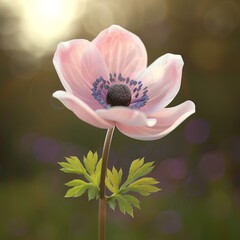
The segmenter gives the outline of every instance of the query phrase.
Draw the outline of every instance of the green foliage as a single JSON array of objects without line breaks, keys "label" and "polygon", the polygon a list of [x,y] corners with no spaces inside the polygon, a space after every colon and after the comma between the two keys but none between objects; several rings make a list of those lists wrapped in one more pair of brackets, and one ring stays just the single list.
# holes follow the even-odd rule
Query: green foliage
[{"label": "green foliage", "polygon": [[73,180],[65,184],[68,186],[71,187],[67,192],[65,196],[66,197],[77,197],[82,196],[87,190],[88,194],[88,199],[91,200],[95,198],[98,199],[99,195],[99,188],[101,168],[102,163],[102,159],[101,158],[98,162],[98,154],[96,153],[92,153],[91,150],[83,160],[83,165],[77,157],[70,157],[66,158],[67,162],[61,162],[58,164],[62,167],[61,170],[62,171],[66,173],[73,173],[81,175],[84,180],[78,179]]},{"label": "green foliage", "polygon": [[[114,166],[111,170],[107,169],[105,182],[106,186],[112,194],[110,196],[106,196],[110,207],[115,210],[117,204],[121,212],[125,214],[128,214],[133,217],[133,207],[140,208],[140,201],[134,196],[130,194],[130,192],[139,194],[143,196],[147,196],[160,190],[157,186],[153,186],[159,183],[153,177],[144,177],[154,169],[153,162],[144,163],[144,157],[133,161],[129,169],[129,172],[126,181],[121,185],[123,174],[122,168],[118,171]],[[66,162],[60,162],[61,170],[66,173],[73,173],[81,175],[82,179],[75,179],[65,184],[66,186],[71,187],[66,193],[65,197],[79,197],[87,192],[89,200],[98,199],[100,190],[99,188],[102,162],[102,159],[98,160],[98,154],[90,151],[85,158],[84,156],[82,163],[77,157],[70,157],[66,158]]]},{"label": "green foliage", "polygon": [[108,189],[113,193],[115,193],[119,191],[119,186],[121,182],[122,178],[122,173],[123,175],[122,169],[119,170],[119,173],[115,168],[114,166],[111,172],[108,168],[107,171],[107,175],[105,181],[105,183]]},{"label": "green foliage", "polygon": [[134,192],[139,194],[143,196],[147,196],[151,194],[160,190],[157,186],[153,186],[160,183],[153,178],[147,177],[143,177],[152,171],[154,167],[153,166],[153,162],[145,163],[144,165],[144,158],[138,159],[133,161],[129,169],[127,180],[120,186],[122,178],[122,168],[118,171],[113,167],[112,171],[108,170],[106,178],[106,185],[108,189],[113,193],[108,199],[109,206],[115,211],[116,201],[121,212],[125,214],[126,213],[133,217],[133,207],[140,208],[139,204],[139,200],[134,196],[130,195],[129,192]]}]

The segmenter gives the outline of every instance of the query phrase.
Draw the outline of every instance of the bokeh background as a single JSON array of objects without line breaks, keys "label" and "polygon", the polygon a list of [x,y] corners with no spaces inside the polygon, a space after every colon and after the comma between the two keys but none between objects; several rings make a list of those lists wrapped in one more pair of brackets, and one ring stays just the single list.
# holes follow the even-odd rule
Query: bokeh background
[{"label": "bokeh background", "polygon": [[149,197],[141,198],[141,210],[136,210],[134,219],[109,210],[107,235],[110,240],[128,239],[133,240],[203,240],[223,239],[240,240],[240,134],[239,130],[240,116],[240,62],[239,58],[240,46],[240,3],[236,0],[102,0],[0,0],[0,143],[1,149],[0,172],[0,239],[6,240],[15,239],[28,240],[97,239],[97,201],[88,202],[86,197],[75,199],[63,199],[67,188],[64,183],[78,176],[70,176],[59,171],[58,161],[64,161],[64,156],[75,155],[81,157],[90,150],[101,152],[105,131],[90,126],[80,121],[51,96],[55,90],[63,89],[52,64],[52,58],[58,42],[76,38],[85,38],[91,40],[102,30],[112,24],[118,24],[137,34],[143,41],[148,52],[149,64],[161,55],[168,52],[181,54],[185,62],[181,91],[170,105],[175,105],[191,98],[196,104],[198,111],[174,131],[163,139],[152,142],[144,142],[131,139],[115,131],[110,157],[111,164],[126,169],[132,160],[145,155],[147,161],[155,161],[156,166],[152,175],[160,181],[159,187],[164,190]]}]

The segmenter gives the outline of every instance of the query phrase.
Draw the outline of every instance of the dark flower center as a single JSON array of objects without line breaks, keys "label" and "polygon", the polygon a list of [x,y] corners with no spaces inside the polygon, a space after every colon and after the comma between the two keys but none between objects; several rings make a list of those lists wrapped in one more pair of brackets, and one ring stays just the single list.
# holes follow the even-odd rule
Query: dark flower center
[{"label": "dark flower center", "polygon": [[103,108],[108,109],[113,106],[123,106],[128,107],[132,109],[139,109],[145,105],[149,99],[148,94],[148,87],[146,86],[140,81],[135,80],[128,77],[124,77],[120,72],[119,74],[113,73],[109,73],[109,79],[104,79],[101,75],[93,82],[92,87],[92,96]]},{"label": "dark flower center", "polygon": [[121,84],[113,84],[115,85],[111,85],[107,93],[106,100],[109,105],[114,106],[129,106],[129,105],[131,102],[131,92],[127,85]]}]

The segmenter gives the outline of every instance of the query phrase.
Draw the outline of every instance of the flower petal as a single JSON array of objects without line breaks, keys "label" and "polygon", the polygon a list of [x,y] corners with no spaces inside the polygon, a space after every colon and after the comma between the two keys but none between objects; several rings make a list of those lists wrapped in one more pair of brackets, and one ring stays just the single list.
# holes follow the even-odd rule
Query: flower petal
[{"label": "flower petal", "polygon": [[157,123],[152,127],[141,126],[137,127],[131,127],[122,125],[117,123],[117,128],[124,134],[132,138],[142,140],[155,140],[159,139],[163,137],[172,131],[182,122],[188,117],[195,112],[195,104],[191,101],[187,101],[177,106],[170,108],[165,108],[163,109],[159,112],[149,116],[157,119]]},{"label": "flower petal", "polygon": [[101,105],[93,98],[91,89],[94,81],[101,76],[104,78],[108,77],[108,71],[102,57],[99,52],[95,45],[88,42],[87,40],[80,39],[78,40],[73,40],[68,42],[60,43],[58,46],[54,56],[53,62],[55,66],[57,72],[64,87],[66,91],[70,92],[82,100],[93,109],[101,108]]},{"label": "flower petal", "polygon": [[139,37],[132,33],[121,27],[116,25],[112,25],[112,26],[102,31],[93,41],[93,42],[97,47],[101,53],[108,68],[110,73],[114,73],[118,74],[121,73],[123,77],[127,77],[132,78],[138,73],[145,69],[147,65],[147,55],[145,47]]},{"label": "flower petal", "polygon": [[64,91],[57,91],[53,93],[53,97],[57,98],[59,100],[70,110],[80,119],[86,122],[87,123],[99,128],[103,128],[105,129],[110,128],[114,126],[113,122],[109,121],[103,119],[84,102],[70,93],[68,93]]},{"label": "flower petal", "polygon": [[151,118],[148,119],[144,113],[136,110],[132,110],[132,109],[126,107],[116,106],[117,107],[112,107],[108,109],[95,110],[98,115],[106,120],[115,121],[113,122],[119,123],[123,125],[132,126],[153,126],[156,122],[156,120]]},{"label": "flower petal", "polygon": [[136,80],[141,81],[148,87],[148,95],[149,99],[147,103],[141,110],[147,113],[154,113],[159,111],[170,103],[179,91],[181,83],[182,69],[184,63],[180,55],[166,54],[159,58],[146,69]]}]

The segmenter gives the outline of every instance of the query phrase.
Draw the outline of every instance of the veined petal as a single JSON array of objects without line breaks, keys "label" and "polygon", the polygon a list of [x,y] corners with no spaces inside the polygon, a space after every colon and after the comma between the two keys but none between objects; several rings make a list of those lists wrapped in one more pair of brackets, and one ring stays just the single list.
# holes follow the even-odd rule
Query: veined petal
[{"label": "veined petal", "polygon": [[53,97],[57,98],[60,101],[70,110],[80,119],[85,122],[99,128],[103,128],[105,129],[110,128],[114,126],[113,122],[106,120],[103,119],[94,111],[84,102],[73,95],[64,91],[57,91],[53,93]]},{"label": "veined petal", "polygon": [[104,78],[108,77],[108,71],[103,59],[95,45],[86,40],[80,39],[78,40],[73,40],[68,42],[60,43],[58,46],[54,56],[53,62],[57,72],[64,87],[68,92],[70,92],[82,100],[93,109],[101,108],[101,105],[93,98],[91,89],[94,81],[101,76]]},{"label": "veined petal", "polygon": [[141,81],[148,87],[148,95],[149,99],[147,103],[141,110],[147,113],[154,113],[159,111],[170,103],[174,98],[178,92],[180,88],[181,82],[182,70],[184,63],[180,55],[169,54],[165,54],[150,65],[136,80]]},{"label": "veined petal", "polygon": [[139,37],[132,33],[121,27],[116,25],[112,25],[112,26],[102,31],[93,41],[93,42],[97,47],[101,53],[108,68],[110,73],[122,74],[123,77],[127,77],[132,78],[138,73],[145,69],[147,65],[147,55],[145,47]]},{"label": "veined petal", "polygon": [[187,101],[175,107],[161,109],[161,111],[155,114],[150,115],[149,117],[157,119],[157,123],[152,127],[142,126],[134,127],[124,126],[123,124],[117,123],[117,128],[124,134],[132,138],[140,140],[156,140],[161,138],[168,134],[172,131],[182,122],[188,117],[195,112],[195,104],[191,101]]},{"label": "veined petal", "polygon": [[108,109],[106,109],[96,110],[96,113],[101,117],[106,120],[115,122],[116,124],[120,123],[121,125],[132,126],[154,126],[152,125],[156,124],[156,119],[152,118],[147,118],[145,114],[142,112],[136,110],[132,110],[132,109],[126,107],[116,106],[117,107],[112,107]]},{"label": "veined petal", "polygon": [[61,81],[64,87],[68,92],[72,92],[72,88],[73,89],[77,88],[78,84],[82,79],[79,78],[81,78],[81,74],[79,74],[79,65],[78,65],[82,57],[82,55],[84,51],[90,43],[88,40],[83,39],[79,39],[77,40],[73,40],[65,42],[62,42],[58,44],[55,54],[54,53],[53,63]]}]

